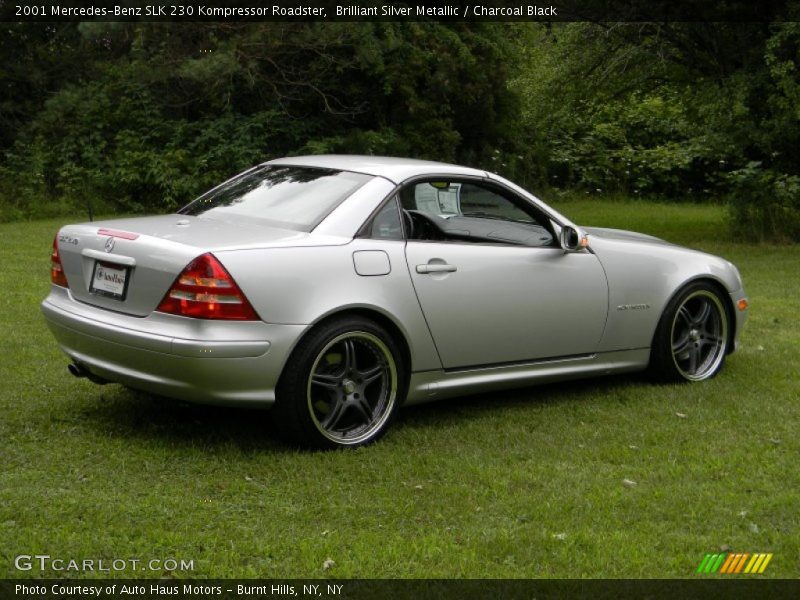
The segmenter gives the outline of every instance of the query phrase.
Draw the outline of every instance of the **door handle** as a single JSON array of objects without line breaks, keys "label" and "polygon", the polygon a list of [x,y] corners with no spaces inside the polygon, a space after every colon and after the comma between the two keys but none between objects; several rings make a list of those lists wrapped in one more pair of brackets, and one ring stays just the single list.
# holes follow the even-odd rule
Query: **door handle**
[{"label": "door handle", "polygon": [[453,265],[445,264],[429,264],[416,265],[416,272],[420,274],[439,273],[453,272],[457,271],[457,267]]}]

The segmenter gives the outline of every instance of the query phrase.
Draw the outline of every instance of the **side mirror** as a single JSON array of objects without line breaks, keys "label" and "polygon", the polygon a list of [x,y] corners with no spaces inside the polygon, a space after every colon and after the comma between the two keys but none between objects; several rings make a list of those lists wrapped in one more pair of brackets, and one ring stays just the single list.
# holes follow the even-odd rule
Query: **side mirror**
[{"label": "side mirror", "polygon": [[566,225],[561,228],[560,240],[561,246],[565,252],[577,252],[584,248],[588,247],[588,239],[586,235],[573,226]]}]

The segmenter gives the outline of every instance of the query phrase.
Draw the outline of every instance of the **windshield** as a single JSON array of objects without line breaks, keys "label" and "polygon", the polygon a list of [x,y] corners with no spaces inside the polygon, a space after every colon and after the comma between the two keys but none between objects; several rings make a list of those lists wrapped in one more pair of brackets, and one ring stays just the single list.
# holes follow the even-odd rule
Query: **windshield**
[{"label": "windshield", "polygon": [[180,210],[179,214],[218,218],[238,217],[263,220],[269,225],[309,232],[340,203],[370,179],[368,175],[322,168],[272,165],[262,165],[238,176],[198,198]]}]

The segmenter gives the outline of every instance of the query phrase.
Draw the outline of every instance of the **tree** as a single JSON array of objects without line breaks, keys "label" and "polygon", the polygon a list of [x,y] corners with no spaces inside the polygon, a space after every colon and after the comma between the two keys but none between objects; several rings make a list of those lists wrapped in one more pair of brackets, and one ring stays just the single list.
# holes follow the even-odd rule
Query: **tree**
[{"label": "tree", "polygon": [[86,23],[69,31],[80,50],[64,56],[62,68],[76,76],[58,81],[57,89],[37,99],[41,109],[19,117],[0,174],[0,189],[15,182],[17,208],[48,198],[52,200],[91,197],[126,210],[174,209],[214,183],[260,161],[291,153],[346,152],[403,155],[475,163],[488,158],[513,130],[517,107],[507,85],[512,42],[498,26],[466,23],[402,22],[398,23],[188,23]]}]

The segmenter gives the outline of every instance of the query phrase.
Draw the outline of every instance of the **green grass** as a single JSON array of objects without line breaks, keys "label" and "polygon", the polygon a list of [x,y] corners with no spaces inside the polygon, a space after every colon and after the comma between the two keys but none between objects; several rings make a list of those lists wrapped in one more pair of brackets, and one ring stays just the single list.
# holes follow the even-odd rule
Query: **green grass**
[{"label": "green grass", "polygon": [[[261,413],[168,403],[112,385],[101,387],[67,376],[65,358],[57,349],[37,309],[48,288],[48,255],[56,220],[1,225],[0,315],[4,346],[0,359],[0,561],[3,577],[38,576],[38,571],[17,572],[12,563],[19,554],[44,554],[67,559],[174,558],[194,561],[195,571],[176,575],[202,577],[689,577],[707,552],[731,550],[776,553],[763,577],[797,577],[800,572],[800,438],[797,434],[800,410],[799,248],[726,242],[722,208],[710,206],[578,201],[557,206],[578,223],[632,228],[725,256],[740,267],[751,301],[751,315],[738,350],[715,381],[693,385],[654,385],[637,376],[595,379],[459,399],[404,410],[389,435],[376,445],[354,451],[309,453],[288,449],[267,436]],[[163,574],[126,571],[137,577]]]}]

